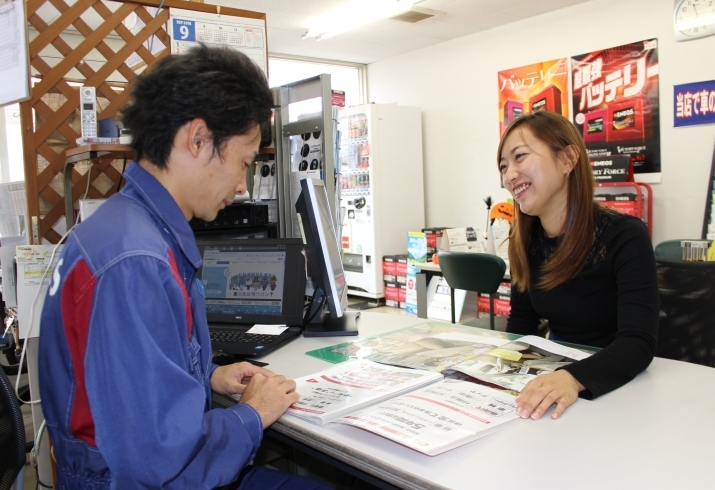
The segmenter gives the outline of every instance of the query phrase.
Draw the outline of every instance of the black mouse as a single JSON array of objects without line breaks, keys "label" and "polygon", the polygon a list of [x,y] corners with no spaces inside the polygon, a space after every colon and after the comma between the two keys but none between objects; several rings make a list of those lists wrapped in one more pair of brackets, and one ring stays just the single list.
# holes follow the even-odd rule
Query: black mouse
[{"label": "black mouse", "polygon": [[236,358],[233,355],[221,350],[212,350],[212,359],[213,363],[222,366],[234,363]]}]

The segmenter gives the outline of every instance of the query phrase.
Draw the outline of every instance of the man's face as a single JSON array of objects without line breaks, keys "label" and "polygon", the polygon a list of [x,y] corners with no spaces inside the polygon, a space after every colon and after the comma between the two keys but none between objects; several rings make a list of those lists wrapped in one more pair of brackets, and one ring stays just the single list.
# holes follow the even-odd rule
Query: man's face
[{"label": "man's face", "polygon": [[231,137],[227,142],[221,154],[213,152],[210,144],[206,145],[206,152],[211,155],[207,163],[203,164],[200,174],[202,176],[197,183],[192,199],[192,215],[207,221],[211,221],[215,219],[219,210],[232,203],[236,194],[243,194],[246,190],[246,172],[255,158],[258,151],[261,138],[260,128],[257,124],[247,134]]}]

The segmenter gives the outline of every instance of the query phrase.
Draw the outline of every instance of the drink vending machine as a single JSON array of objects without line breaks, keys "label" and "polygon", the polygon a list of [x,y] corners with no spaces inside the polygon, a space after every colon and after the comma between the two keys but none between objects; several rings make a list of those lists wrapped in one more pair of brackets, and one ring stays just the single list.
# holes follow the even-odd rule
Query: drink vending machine
[{"label": "drink vending machine", "polygon": [[343,263],[350,294],[375,299],[384,297],[384,284],[382,276],[382,256],[406,253],[408,232],[424,229],[424,189],[420,108],[390,104],[365,104],[341,110],[339,119],[340,141],[338,168],[342,235]]}]

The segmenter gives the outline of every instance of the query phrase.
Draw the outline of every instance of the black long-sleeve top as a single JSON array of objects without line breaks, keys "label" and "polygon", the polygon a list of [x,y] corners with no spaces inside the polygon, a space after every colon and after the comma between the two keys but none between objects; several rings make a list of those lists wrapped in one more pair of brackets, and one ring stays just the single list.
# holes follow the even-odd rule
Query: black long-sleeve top
[{"label": "black long-sleeve top", "polygon": [[511,310],[506,331],[524,335],[535,334],[541,319],[547,319],[551,330],[555,336],[568,342],[604,348],[592,356],[565,367],[587,390],[579,395],[584,398],[595,398],[627,383],[648,367],[655,354],[658,322],[658,290],[654,254],[648,232],[643,222],[634,217],[598,210],[595,216],[596,229],[593,244],[585,267],[576,277],[547,292],[536,287],[541,276],[541,268],[555,252],[559,242],[559,238],[548,238],[540,227],[536,230],[529,255],[531,279],[529,291],[521,293],[512,285]]}]

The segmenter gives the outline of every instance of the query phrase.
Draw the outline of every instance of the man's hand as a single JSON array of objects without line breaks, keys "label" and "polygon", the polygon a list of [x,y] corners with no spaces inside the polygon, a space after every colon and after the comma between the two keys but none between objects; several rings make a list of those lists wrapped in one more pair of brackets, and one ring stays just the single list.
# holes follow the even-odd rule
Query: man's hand
[{"label": "man's hand", "polygon": [[555,372],[542,375],[530,381],[516,398],[517,406],[516,413],[523,418],[530,417],[535,420],[539,419],[554,403],[558,404],[550,417],[556,419],[562,415],[566,408],[575,402],[580,391],[584,391],[585,387],[580,383],[568,372],[563,369]]},{"label": "man's hand", "polygon": [[241,362],[225,366],[221,366],[216,369],[213,374],[210,381],[212,390],[217,393],[226,395],[239,394],[243,393],[251,378],[256,374],[260,374],[266,377],[272,377],[276,375],[270,370],[259,367],[247,362]]},{"label": "man's hand", "polygon": [[296,385],[295,381],[286,379],[284,376],[278,375],[267,377],[257,372],[249,382],[241,397],[240,403],[244,403],[248,404],[258,412],[261,418],[264,430],[280,417],[290,405],[298,401],[299,395],[295,391]]}]

